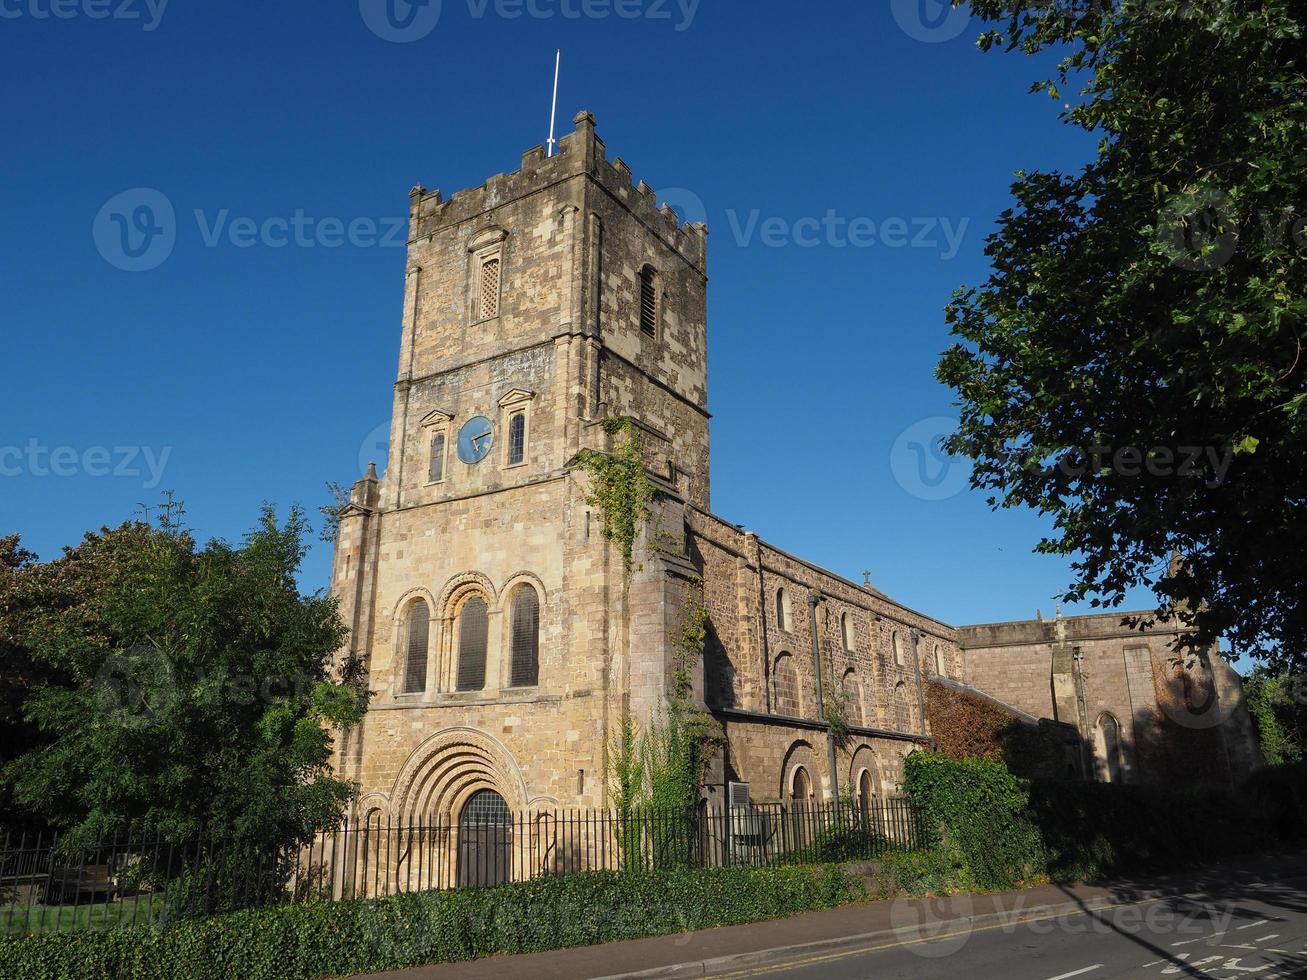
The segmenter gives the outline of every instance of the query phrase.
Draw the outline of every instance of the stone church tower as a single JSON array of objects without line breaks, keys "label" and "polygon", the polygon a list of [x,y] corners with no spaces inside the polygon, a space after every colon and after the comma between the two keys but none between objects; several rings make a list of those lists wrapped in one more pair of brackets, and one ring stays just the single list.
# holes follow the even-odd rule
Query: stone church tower
[{"label": "stone church tower", "polygon": [[[1177,628],[1123,629],[1120,615],[1070,618],[1051,634],[1043,622],[957,628],[763,541],[710,510],[705,226],[682,225],[620,158],[609,161],[590,114],[582,112],[552,159],[539,146],[525,153],[520,170],[446,198],[417,186],[412,192],[403,320],[388,461],[382,478],[371,468],[342,513],[331,586],[351,633],[348,652],[365,663],[374,700],[363,724],[338,738],[337,770],[361,788],[355,819],[460,821],[467,813],[540,818],[561,807],[606,807],[610,801],[607,756],[625,711],[643,723],[665,703],[691,587],[707,609],[707,644],[691,675],[695,697],[714,717],[722,736],[702,794],[711,808],[747,798],[803,806],[852,797],[864,807],[897,791],[906,754],[936,744],[928,706],[956,696],[983,696],[1021,722],[1061,731],[1051,771],[1127,781],[1165,780],[1176,770],[1163,752],[1146,750],[1145,735],[1220,727],[1220,733],[1179,741],[1190,771],[1232,784],[1259,762],[1237,678],[1215,654],[1177,673],[1170,650]],[[606,538],[582,455],[613,450],[612,419],[629,419],[638,430],[656,499],[628,569],[622,547]]]},{"label": "stone church tower", "polygon": [[683,560],[642,557],[628,578],[620,548],[603,538],[601,516],[587,502],[590,475],[573,465],[579,451],[610,448],[602,420],[630,416],[639,427],[650,471],[671,498],[709,507],[706,341],[706,227],[681,225],[620,159],[608,162],[592,116],[582,112],[552,159],[539,147],[525,153],[521,169],[445,199],[439,191],[413,188],[403,321],[388,461],[382,478],[373,471],[356,485],[342,519],[332,583],[351,633],[351,653],[366,662],[375,698],[363,727],[342,739],[339,768],[364,789],[361,807],[404,819],[453,812],[479,791],[493,790],[516,812],[537,805],[602,805],[606,800],[605,754],[615,720],[626,706],[645,716],[663,697],[674,575],[692,571]]}]

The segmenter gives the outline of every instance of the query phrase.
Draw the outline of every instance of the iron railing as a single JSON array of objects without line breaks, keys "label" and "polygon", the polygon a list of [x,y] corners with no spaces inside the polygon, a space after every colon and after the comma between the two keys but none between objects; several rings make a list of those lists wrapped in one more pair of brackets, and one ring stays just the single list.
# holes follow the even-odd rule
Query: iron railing
[{"label": "iron railing", "polygon": [[624,871],[768,865],[873,859],[889,851],[920,849],[922,832],[915,809],[906,800],[882,800],[863,805],[756,804],[743,809],[676,812],[549,809],[471,819],[398,821],[376,816],[319,833],[302,848],[276,852],[238,851],[205,839],[184,843],[112,839],[76,849],[53,834],[24,834],[0,839],[0,936],[153,923],[161,919],[263,904],[340,900],[463,887],[481,887],[551,875],[600,870]]}]

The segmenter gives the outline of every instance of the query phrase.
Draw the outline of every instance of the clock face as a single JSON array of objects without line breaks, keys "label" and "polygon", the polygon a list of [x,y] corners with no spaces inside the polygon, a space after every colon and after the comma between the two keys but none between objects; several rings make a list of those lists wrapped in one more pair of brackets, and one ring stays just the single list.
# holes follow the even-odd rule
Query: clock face
[{"label": "clock face", "polygon": [[468,420],[459,431],[457,450],[460,460],[469,465],[480,462],[489,454],[494,442],[494,428],[492,422],[484,416],[477,416]]}]

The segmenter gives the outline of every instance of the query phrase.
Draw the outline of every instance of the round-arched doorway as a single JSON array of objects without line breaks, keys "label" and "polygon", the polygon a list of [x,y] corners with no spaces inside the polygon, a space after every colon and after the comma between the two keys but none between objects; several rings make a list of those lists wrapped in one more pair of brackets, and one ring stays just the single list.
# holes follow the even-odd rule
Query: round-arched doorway
[{"label": "round-arched doorway", "polygon": [[480,887],[501,884],[511,880],[512,817],[509,808],[501,795],[490,789],[482,789],[474,793],[463,806],[458,820],[458,858],[457,879],[459,887]]}]

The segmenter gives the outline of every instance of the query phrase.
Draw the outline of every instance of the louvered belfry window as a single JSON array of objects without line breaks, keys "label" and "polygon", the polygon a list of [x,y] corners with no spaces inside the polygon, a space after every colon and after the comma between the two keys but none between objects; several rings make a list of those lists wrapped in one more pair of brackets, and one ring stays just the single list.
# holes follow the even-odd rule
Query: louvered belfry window
[{"label": "louvered belfry window", "polygon": [[463,691],[482,690],[485,686],[488,631],[488,608],[485,600],[479,596],[473,596],[463,605],[459,620],[459,635],[458,690]]},{"label": "louvered belfry window", "polygon": [[501,282],[501,260],[497,257],[489,259],[482,263],[480,274],[480,315],[482,319],[488,319],[499,315],[500,288]]},{"label": "louvered belfry window", "polygon": [[641,270],[640,283],[640,328],[643,333],[651,337],[656,336],[658,312],[656,275],[655,271],[651,266],[646,266]]},{"label": "louvered belfry window", "polygon": [[534,686],[538,683],[539,663],[539,601],[535,589],[524,585],[516,592],[512,605],[511,676],[511,685],[515,687]]},{"label": "louvered belfry window", "polygon": [[426,602],[418,601],[411,606],[407,619],[406,632],[406,653],[404,693],[419,693],[425,691],[427,670],[430,614]]},{"label": "louvered belfry window", "polygon": [[511,417],[509,427],[509,440],[508,465],[517,465],[524,462],[525,452],[526,419],[524,413],[518,412]]}]

